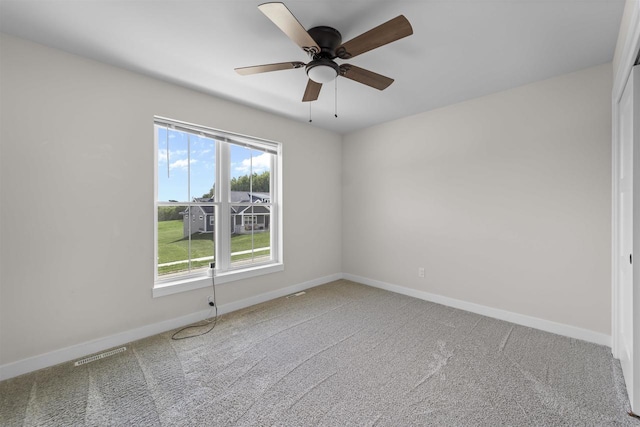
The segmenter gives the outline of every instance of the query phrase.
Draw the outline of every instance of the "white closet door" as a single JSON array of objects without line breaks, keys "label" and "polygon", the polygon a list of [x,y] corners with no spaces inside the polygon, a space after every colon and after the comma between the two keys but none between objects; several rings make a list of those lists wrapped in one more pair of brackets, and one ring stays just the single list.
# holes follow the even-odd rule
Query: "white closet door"
[{"label": "white closet door", "polygon": [[[634,247],[640,247],[640,66],[635,66],[631,74],[618,105],[619,116],[618,131],[619,138],[618,169],[618,241],[619,245],[616,265],[619,281],[618,303],[619,311],[617,315],[618,329],[619,355],[632,408],[635,413],[640,413],[640,260],[633,260]],[[634,231],[634,221],[636,226]]]}]

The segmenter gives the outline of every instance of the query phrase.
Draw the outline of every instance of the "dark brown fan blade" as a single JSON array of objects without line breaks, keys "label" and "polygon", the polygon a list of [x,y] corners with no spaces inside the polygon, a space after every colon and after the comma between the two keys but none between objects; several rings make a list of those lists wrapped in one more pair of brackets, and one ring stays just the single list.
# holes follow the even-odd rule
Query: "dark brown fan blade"
[{"label": "dark brown fan blade", "polygon": [[337,55],[343,59],[349,59],[366,52],[413,34],[413,31],[410,23],[402,14],[348,41],[338,48]]},{"label": "dark brown fan blade", "polygon": [[235,70],[238,74],[245,75],[275,71],[300,68],[306,65],[301,62],[285,62],[283,63],[268,64],[255,66],[236,68]]},{"label": "dark brown fan blade", "polygon": [[356,66],[348,64],[342,64],[340,67],[342,76],[352,80],[369,86],[381,90],[386,89],[394,80],[390,78]]},{"label": "dark brown fan blade", "polygon": [[303,97],[302,102],[306,102],[313,101],[317,100],[321,89],[322,88],[322,84],[316,82],[310,79],[309,78]]},{"label": "dark brown fan blade", "polygon": [[261,11],[293,41],[304,50],[308,52],[316,53],[320,52],[320,48],[312,37],[308,34],[306,30],[284,4],[279,2],[265,3],[258,6]]}]

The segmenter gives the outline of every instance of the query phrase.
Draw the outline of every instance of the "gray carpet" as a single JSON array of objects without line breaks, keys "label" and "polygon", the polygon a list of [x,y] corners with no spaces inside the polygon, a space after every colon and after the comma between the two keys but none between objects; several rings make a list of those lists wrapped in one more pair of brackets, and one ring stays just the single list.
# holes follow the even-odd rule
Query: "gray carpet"
[{"label": "gray carpet", "polygon": [[76,368],[70,363],[35,372],[0,383],[0,423],[11,426],[73,426],[78,425],[251,426],[398,426],[421,425],[454,426],[640,425],[626,414],[628,403],[618,363],[612,359],[610,349],[345,281],[340,281],[310,289],[303,297],[283,298],[225,315],[212,332],[201,337],[173,342],[169,332],[129,344],[126,352]]}]

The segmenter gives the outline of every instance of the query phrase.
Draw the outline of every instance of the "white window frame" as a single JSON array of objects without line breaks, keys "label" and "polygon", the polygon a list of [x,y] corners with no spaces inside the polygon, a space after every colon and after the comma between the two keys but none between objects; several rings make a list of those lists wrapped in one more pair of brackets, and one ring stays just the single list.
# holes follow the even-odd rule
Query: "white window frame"
[{"label": "white window frame", "polygon": [[[281,180],[282,156],[282,144],[276,142],[206,127],[163,117],[155,116],[153,129],[154,133],[154,261],[154,277],[153,298],[211,286],[211,276],[215,274],[215,284],[221,284],[272,273],[284,270],[282,243],[283,239],[282,226],[282,184]],[[209,136],[216,140],[216,169],[214,202],[204,203],[214,207],[215,224],[215,272],[211,268],[169,277],[158,277],[158,248],[157,241],[158,221],[157,214],[159,206],[172,205],[188,206],[190,202],[159,202],[158,197],[158,154],[159,144],[156,126],[167,126],[174,129]],[[271,164],[270,175],[271,203],[270,204],[271,260],[264,263],[235,267],[231,265],[231,220],[230,183],[230,143],[273,153]]]}]

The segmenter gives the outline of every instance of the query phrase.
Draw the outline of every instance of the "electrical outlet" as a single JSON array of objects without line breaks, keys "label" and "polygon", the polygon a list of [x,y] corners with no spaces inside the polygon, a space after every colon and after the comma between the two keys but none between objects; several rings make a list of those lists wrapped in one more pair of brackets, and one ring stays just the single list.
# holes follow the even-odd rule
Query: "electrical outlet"
[{"label": "electrical outlet", "polygon": [[425,277],[425,268],[423,267],[419,267],[418,270],[418,277],[423,278]]}]

